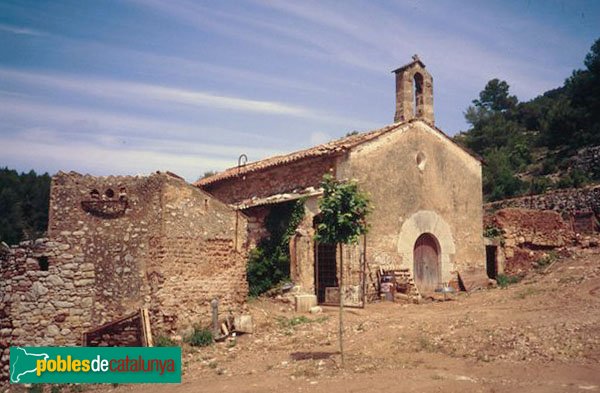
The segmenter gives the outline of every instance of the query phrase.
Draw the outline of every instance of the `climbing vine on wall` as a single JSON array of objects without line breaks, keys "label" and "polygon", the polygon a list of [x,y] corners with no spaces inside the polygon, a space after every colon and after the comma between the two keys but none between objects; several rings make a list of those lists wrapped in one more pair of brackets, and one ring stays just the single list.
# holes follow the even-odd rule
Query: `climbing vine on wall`
[{"label": "climbing vine on wall", "polygon": [[247,270],[247,276],[250,296],[258,296],[284,281],[289,280],[290,268],[289,242],[298,226],[304,217],[304,198],[295,202],[276,205],[272,208],[265,221],[265,226],[270,235],[261,241],[257,247],[250,252]]}]

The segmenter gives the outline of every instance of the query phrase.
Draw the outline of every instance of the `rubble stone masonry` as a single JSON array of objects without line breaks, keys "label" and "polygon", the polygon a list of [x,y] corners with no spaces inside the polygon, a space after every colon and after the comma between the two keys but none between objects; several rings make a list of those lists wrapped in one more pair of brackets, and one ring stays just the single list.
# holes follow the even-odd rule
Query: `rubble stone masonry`
[{"label": "rubble stone masonry", "polygon": [[9,345],[76,345],[80,343],[82,332],[92,326],[92,308],[94,301],[95,270],[93,263],[86,263],[80,247],[39,238],[34,242],[24,242],[7,250],[2,250],[0,257],[0,381],[8,377]]},{"label": "rubble stone masonry", "polygon": [[539,210],[553,210],[559,213],[565,218],[577,211],[591,210],[600,216],[600,184],[576,189],[569,189],[552,191],[543,194],[514,198],[488,203],[483,206],[486,211],[497,210],[509,207]]},{"label": "rubble stone masonry", "polygon": [[236,177],[213,184],[206,185],[201,187],[225,203],[237,203],[253,197],[259,198],[292,191],[309,187],[318,187],[322,180],[323,175],[335,169],[335,157],[319,157],[288,164],[264,169],[244,174],[240,178]]},{"label": "rubble stone masonry", "polygon": [[154,333],[179,331],[197,323],[209,322],[210,300],[218,296],[223,310],[237,310],[247,297],[246,271],[247,221],[245,216],[177,177],[169,174],[158,173],[143,177],[101,177],[85,176],[73,172],[56,174],[52,181],[48,237],[5,250],[0,256],[0,348],[3,352],[0,364],[3,378],[8,370],[8,345],[80,345],[84,332],[142,308],[148,308]]}]

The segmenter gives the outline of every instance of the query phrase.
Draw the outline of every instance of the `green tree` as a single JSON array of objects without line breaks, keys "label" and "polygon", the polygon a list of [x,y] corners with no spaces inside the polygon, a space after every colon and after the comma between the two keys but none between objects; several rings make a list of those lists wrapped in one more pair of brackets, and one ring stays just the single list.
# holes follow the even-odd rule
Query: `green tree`
[{"label": "green tree", "polygon": [[477,108],[481,108],[487,111],[498,112],[503,112],[515,108],[518,102],[517,97],[509,94],[509,84],[505,81],[501,81],[497,78],[489,81],[479,95],[479,99],[474,100],[473,103]]},{"label": "green tree", "polygon": [[490,80],[465,112],[465,117],[470,126],[468,130],[460,133],[453,139],[483,157],[486,164],[483,168],[484,192],[487,199],[496,199],[519,195],[526,190],[517,174],[522,173],[526,178],[532,174],[559,174],[559,182],[544,182],[528,187],[537,190],[545,190],[551,187],[571,187],[583,184],[590,179],[600,178],[599,171],[593,168],[587,173],[579,173],[571,169],[572,158],[580,148],[600,145],[600,38],[594,42],[585,58],[585,69],[575,70],[562,86],[548,91],[527,102],[518,102],[517,98],[510,94],[510,86],[504,81],[497,79]]},{"label": "green tree", "polygon": [[523,136],[526,130],[516,117],[518,101],[516,97],[509,94],[509,86],[507,82],[494,79],[488,82],[485,87],[479,94],[479,99],[473,100],[473,105],[468,107],[464,115],[471,128],[455,139],[480,155],[485,155],[488,151],[505,146],[513,146],[518,142],[525,147],[528,147]]},{"label": "green tree", "polygon": [[494,201],[519,195],[524,189],[524,184],[515,174],[510,162],[510,153],[505,149],[496,149],[488,153],[485,158],[485,165],[483,173],[483,191],[488,200]]},{"label": "green tree", "polygon": [[34,171],[19,174],[17,171],[4,168],[0,170],[0,240],[13,245],[24,239],[33,239],[44,235],[47,227],[50,184],[50,178],[49,174],[37,175]]},{"label": "green tree", "polygon": [[369,198],[359,190],[356,182],[352,181],[340,182],[327,173],[323,178],[321,185],[323,189],[323,196],[320,200],[321,221],[318,226],[315,237],[318,242],[338,245],[340,258],[339,299],[339,341],[342,366],[344,362],[343,337],[343,317],[344,299],[343,262],[342,244],[354,244],[358,242],[360,236],[367,233],[368,227],[366,219],[371,210]]},{"label": "green tree", "polygon": [[574,71],[572,75],[565,83],[565,89],[573,111],[579,122],[579,126],[575,131],[574,137],[570,142],[571,146],[576,147],[600,144],[600,38],[592,46],[584,61],[587,69]]}]

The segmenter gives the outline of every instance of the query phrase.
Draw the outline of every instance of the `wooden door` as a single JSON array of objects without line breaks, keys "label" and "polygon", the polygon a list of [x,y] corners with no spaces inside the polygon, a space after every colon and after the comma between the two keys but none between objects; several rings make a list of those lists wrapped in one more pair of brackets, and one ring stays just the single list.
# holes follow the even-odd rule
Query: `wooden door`
[{"label": "wooden door", "polygon": [[415,243],[414,250],[414,274],[415,284],[421,293],[431,293],[437,288],[441,281],[440,264],[440,253],[437,240],[433,235],[425,233],[420,236]]}]

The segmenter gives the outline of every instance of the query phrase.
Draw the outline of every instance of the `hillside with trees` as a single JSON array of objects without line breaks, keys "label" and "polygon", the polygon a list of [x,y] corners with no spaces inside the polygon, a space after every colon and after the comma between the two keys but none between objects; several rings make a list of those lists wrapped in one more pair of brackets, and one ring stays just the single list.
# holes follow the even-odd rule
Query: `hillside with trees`
[{"label": "hillside with trees", "polygon": [[454,138],[457,142],[478,154],[484,159],[483,182],[484,195],[487,200],[496,200],[525,194],[542,193],[550,189],[576,187],[600,180],[600,146],[600,119],[600,38],[592,46],[584,61],[585,69],[575,70],[562,87],[548,91],[530,101],[519,102],[516,96],[510,94],[508,82],[496,79],[490,80],[465,113],[465,118],[471,127]]},{"label": "hillside with trees", "polygon": [[33,239],[43,236],[47,228],[49,201],[50,183],[51,177],[46,173],[40,176],[34,171],[19,174],[17,171],[4,168],[0,170],[0,241],[9,244],[15,244],[22,240]]}]

